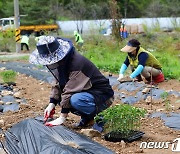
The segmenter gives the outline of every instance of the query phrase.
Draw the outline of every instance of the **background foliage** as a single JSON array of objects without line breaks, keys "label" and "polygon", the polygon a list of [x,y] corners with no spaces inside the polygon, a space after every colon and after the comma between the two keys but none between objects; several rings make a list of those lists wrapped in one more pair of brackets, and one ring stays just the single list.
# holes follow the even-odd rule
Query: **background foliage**
[{"label": "background foliage", "polygon": [[[110,13],[110,2],[114,0],[49,0],[51,1],[43,0],[19,0],[20,6],[20,15],[26,15],[21,18],[21,23],[26,24],[37,24],[52,23],[57,20],[73,20],[77,19],[81,20],[88,19],[107,19],[111,18]],[[180,16],[180,1],[178,0],[116,0],[117,4],[120,9],[120,13],[123,18],[154,17],[176,17]],[[14,15],[13,5],[13,0],[0,0],[0,18],[5,17],[9,17]]]},{"label": "background foliage", "polygon": [[[81,21],[85,19],[116,19],[120,18],[149,17],[180,17],[180,0],[108,0],[53,0],[49,1],[45,0],[19,0],[20,6],[21,24],[39,24],[52,23],[58,20],[74,20]],[[120,67],[124,60],[126,55],[119,50],[126,44],[129,39],[134,38],[139,39],[141,43],[144,48],[153,52],[153,53],[163,65],[163,69],[166,78],[171,78],[180,79],[180,69],[180,65],[179,54],[180,48],[179,25],[174,21],[174,27],[175,31],[171,33],[165,33],[161,32],[159,26],[155,24],[154,29],[149,30],[146,26],[145,29],[145,34],[130,35],[128,40],[120,40],[111,36],[104,37],[104,35],[91,33],[91,36],[83,35],[83,38],[85,42],[83,48],[81,52],[97,66],[102,70],[114,73],[118,73]],[[6,32],[8,34],[0,33],[0,51],[5,51],[14,52],[15,47],[13,34],[10,32]],[[0,0],[0,18],[13,16],[14,12],[13,9],[13,0]],[[33,36],[30,36],[30,49],[33,51],[35,48],[35,44]],[[73,36],[63,36],[68,37],[73,40],[74,40]],[[115,27],[120,26],[118,23],[114,23]],[[112,4],[112,2],[117,4],[116,8]],[[78,26],[80,31],[81,22]]]}]

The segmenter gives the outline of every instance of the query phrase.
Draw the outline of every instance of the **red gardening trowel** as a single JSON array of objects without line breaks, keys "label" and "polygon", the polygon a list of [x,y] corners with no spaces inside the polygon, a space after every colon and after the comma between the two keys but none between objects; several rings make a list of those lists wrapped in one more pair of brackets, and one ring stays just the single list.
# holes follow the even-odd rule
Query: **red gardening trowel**
[{"label": "red gardening trowel", "polygon": [[44,123],[46,123],[48,119],[49,118],[53,118],[53,116],[55,113],[55,108],[53,108],[50,113],[48,117],[47,111],[45,116],[44,119]]}]

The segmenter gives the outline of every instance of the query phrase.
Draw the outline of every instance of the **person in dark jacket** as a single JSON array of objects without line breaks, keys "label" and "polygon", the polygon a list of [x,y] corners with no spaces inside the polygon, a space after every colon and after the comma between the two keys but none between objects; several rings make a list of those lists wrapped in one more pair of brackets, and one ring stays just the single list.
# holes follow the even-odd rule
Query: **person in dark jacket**
[{"label": "person in dark jacket", "polygon": [[142,77],[144,77],[145,78],[147,83],[156,83],[163,82],[164,80],[164,76],[162,71],[162,67],[160,63],[155,57],[154,55],[140,46],[140,42],[139,41],[135,39],[132,39],[128,41],[127,45],[123,48],[121,50],[122,52],[126,52],[128,54],[124,62],[121,66],[118,79],[116,80],[120,81],[123,79],[124,75],[125,72],[129,65],[133,73],[129,74],[131,79],[135,79],[135,77],[138,81],[142,81]]},{"label": "person in dark jacket", "polygon": [[[114,93],[108,79],[103,75],[101,73],[93,63],[78,53],[75,49],[73,45],[71,40],[63,38],[56,38],[52,36],[43,36],[37,43],[37,48],[30,56],[30,63],[37,64],[45,65],[56,79],[52,85],[49,104],[45,111],[44,110],[45,125],[49,126],[53,126],[60,125],[64,123],[67,117],[69,112],[71,112],[77,115],[81,116],[81,121],[74,126],[78,127],[85,126],[100,112],[106,109],[112,104]],[[61,108],[61,112],[60,117],[50,122],[46,122],[49,117],[52,117],[55,112],[55,107],[58,103]]]}]

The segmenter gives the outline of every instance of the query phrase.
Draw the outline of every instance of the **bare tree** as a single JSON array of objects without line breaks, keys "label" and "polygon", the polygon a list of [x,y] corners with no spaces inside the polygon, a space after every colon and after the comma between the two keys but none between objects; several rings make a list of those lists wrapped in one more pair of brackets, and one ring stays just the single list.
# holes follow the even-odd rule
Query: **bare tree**
[{"label": "bare tree", "polygon": [[51,15],[53,19],[53,20],[55,24],[57,20],[61,10],[62,10],[63,6],[62,8],[61,2],[60,4],[58,0],[51,0],[50,3],[49,15]]},{"label": "bare tree", "polygon": [[129,0],[125,0],[124,9],[124,16],[126,19],[127,15],[127,9],[129,4]]},{"label": "bare tree", "polygon": [[86,12],[86,5],[84,1],[82,0],[71,0],[71,1],[67,6],[67,7],[71,12],[72,13],[75,20],[76,25],[77,29],[78,32],[82,34],[83,32],[83,17],[85,16]]},{"label": "bare tree", "polygon": [[91,4],[91,16],[94,17],[92,18],[96,20],[96,24],[99,28],[99,33],[103,28],[103,27],[105,24],[106,20],[101,20],[104,19],[105,16],[106,18],[109,13],[109,11],[108,4],[106,3],[101,3],[101,5],[95,4],[95,2],[92,6]]},{"label": "bare tree", "polygon": [[112,34],[116,39],[121,40],[120,31],[121,26],[122,22],[121,17],[122,17],[120,13],[120,9],[118,5],[117,6],[117,1],[115,0],[110,0],[109,3],[110,9],[110,13],[112,21],[111,24],[112,22]]},{"label": "bare tree", "polygon": [[162,11],[163,11],[162,8],[163,7],[160,1],[161,0],[153,0],[152,2],[146,10],[146,15],[147,13],[148,17],[157,17],[161,14],[163,14]]}]

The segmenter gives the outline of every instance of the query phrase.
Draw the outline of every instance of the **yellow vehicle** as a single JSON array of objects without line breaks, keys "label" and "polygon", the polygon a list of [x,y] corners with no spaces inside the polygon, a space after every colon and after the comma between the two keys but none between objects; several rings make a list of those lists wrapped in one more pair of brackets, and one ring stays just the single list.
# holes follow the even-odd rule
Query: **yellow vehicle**
[{"label": "yellow vehicle", "polygon": [[[60,27],[56,24],[53,24],[49,25],[28,25],[26,26],[20,25],[19,30],[20,28],[21,34],[24,33],[22,34],[26,33],[30,34],[34,32],[39,32],[43,31],[46,32],[56,30],[60,29],[58,28]],[[14,17],[10,17],[8,18],[4,18],[0,19],[0,31],[5,31],[9,29],[15,30],[13,29],[15,29],[14,20],[15,20]]]}]

